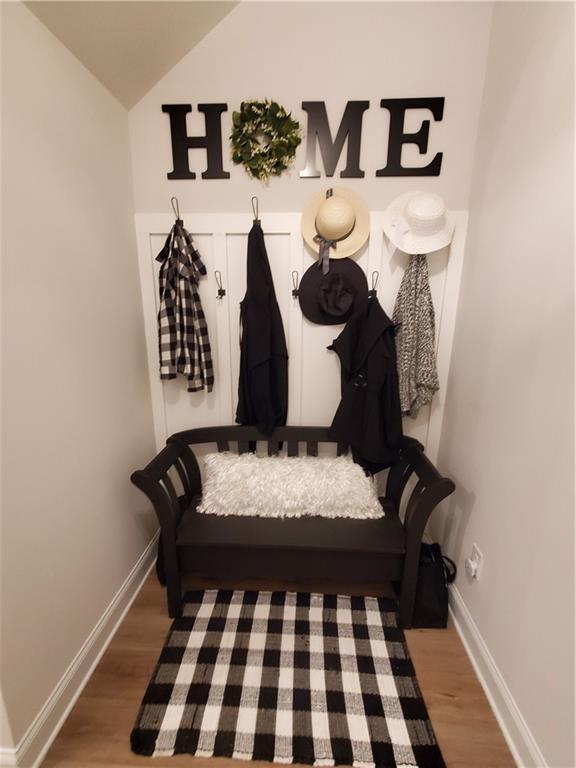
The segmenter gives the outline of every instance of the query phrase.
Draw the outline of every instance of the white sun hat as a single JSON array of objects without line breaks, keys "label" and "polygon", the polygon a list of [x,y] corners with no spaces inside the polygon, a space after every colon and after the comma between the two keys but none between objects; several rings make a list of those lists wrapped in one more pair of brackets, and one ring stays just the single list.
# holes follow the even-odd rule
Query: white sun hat
[{"label": "white sun hat", "polygon": [[314,196],[305,207],[302,216],[301,228],[303,237],[308,246],[316,253],[320,253],[322,241],[330,244],[328,250],[330,259],[338,259],[350,257],[357,253],[367,241],[369,235],[370,221],[369,210],[361,198],[353,191],[345,187],[336,186]]},{"label": "white sun hat", "polygon": [[445,247],[451,243],[454,230],[454,223],[441,197],[435,193],[409,192],[399,196],[392,201],[384,213],[383,229],[385,234],[396,248],[408,254],[427,254]]}]

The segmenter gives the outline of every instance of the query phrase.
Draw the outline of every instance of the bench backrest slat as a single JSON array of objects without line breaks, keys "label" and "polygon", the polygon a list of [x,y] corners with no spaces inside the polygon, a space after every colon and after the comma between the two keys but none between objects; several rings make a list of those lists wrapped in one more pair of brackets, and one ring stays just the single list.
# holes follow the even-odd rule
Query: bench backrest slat
[{"label": "bench backrest slat", "polygon": [[221,444],[228,442],[249,442],[267,440],[274,440],[278,442],[306,442],[311,441],[331,443],[336,443],[335,439],[330,436],[330,427],[285,426],[277,427],[271,435],[264,436],[254,426],[239,426],[230,425],[226,426],[208,427],[187,430],[176,433],[172,436],[189,445],[210,443]]}]

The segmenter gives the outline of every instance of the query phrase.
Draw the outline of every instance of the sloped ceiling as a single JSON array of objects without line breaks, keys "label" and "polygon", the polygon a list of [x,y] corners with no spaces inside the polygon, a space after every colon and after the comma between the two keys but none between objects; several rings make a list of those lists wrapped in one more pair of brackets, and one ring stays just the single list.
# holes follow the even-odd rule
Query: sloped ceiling
[{"label": "sloped ceiling", "polygon": [[80,1],[56,0],[40,0],[24,3],[48,28],[97,78],[128,110],[141,99],[156,82],[168,72],[223,18],[239,3],[206,1],[181,2],[168,0],[160,2],[135,0],[104,2],[97,0]]}]

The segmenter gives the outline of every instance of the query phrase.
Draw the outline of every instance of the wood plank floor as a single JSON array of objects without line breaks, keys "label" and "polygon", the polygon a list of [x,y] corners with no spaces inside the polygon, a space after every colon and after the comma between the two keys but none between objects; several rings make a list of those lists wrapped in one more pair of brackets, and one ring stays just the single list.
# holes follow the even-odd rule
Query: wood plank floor
[{"label": "wood plank floor", "polygon": [[[247,763],[221,758],[204,759],[181,756],[154,759],[133,755],[130,750],[129,737],[140,702],[150,678],[170,623],[165,611],[164,592],[151,574],[99,664],[42,764],[43,768],[121,768],[127,766],[148,766],[152,768],[237,768]],[[448,768],[513,768],[514,762],[454,627],[450,625],[447,630],[411,630],[406,632],[408,644],[437,738]],[[316,583],[307,585],[307,590],[359,594],[375,594],[372,588],[351,590],[342,585]],[[231,585],[195,582],[195,588],[220,587],[259,588],[254,582]],[[268,584],[267,589],[303,589],[303,585],[291,583]],[[271,763],[253,763],[254,768],[270,768]]]}]

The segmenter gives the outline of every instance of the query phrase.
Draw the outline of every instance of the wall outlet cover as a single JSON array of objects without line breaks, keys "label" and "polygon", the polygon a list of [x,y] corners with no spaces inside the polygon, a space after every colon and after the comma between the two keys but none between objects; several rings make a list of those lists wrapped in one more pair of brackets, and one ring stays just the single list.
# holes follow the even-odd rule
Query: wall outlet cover
[{"label": "wall outlet cover", "polygon": [[483,556],[477,545],[473,543],[472,548],[471,560],[476,563],[476,570],[474,578],[480,578],[482,564],[483,560]]}]

